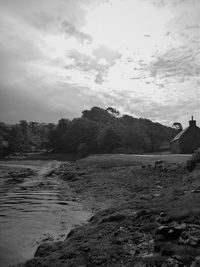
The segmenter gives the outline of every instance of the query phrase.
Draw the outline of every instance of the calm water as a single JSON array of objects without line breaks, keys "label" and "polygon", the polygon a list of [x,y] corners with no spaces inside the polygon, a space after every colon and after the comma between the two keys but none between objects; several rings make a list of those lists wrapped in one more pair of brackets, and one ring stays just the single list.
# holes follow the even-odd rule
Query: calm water
[{"label": "calm water", "polygon": [[24,261],[32,257],[39,243],[43,240],[47,239],[49,240],[64,239],[67,233],[75,224],[79,224],[87,220],[91,214],[83,210],[82,206],[73,200],[70,188],[63,181],[57,178],[46,178],[45,173],[49,170],[59,165],[59,163],[55,161],[40,165],[39,164],[26,167],[36,168],[37,174],[34,176],[22,179],[0,178],[0,262],[0,266],[4,267]]}]

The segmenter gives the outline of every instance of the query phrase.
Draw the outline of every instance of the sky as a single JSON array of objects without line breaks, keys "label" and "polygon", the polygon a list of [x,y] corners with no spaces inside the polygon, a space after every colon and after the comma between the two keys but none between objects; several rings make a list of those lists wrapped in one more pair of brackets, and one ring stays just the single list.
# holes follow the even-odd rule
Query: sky
[{"label": "sky", "polygon": [[9,123],[15,123],[22,119],[30,121],[56,122],[61,118],[72,118],[81,116],[81,111],[96,106],[104,108],[111,106],[123,113],[138,117],[147,118],[171,126],[176,120],[186,127],[192,114],[200,126],[200,0],[194,0],[0,0],[0,120]]}]

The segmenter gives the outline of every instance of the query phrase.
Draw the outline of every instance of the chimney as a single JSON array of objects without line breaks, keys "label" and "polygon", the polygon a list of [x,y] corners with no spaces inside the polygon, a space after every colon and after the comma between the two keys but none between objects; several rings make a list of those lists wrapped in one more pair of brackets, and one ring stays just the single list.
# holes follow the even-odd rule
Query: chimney
[{"label": "chimney", "polygon": [[193,116],[192,116],[190,121],[189,122],[189,126],[191,127],[195,127],[196,125],[196,120],[193,120]]}]

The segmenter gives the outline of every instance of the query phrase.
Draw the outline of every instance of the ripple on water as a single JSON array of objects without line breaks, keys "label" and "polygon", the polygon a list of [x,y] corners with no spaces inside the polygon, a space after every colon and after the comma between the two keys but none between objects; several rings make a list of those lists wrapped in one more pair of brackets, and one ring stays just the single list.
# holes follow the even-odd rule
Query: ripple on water
[{"label": "ripple on water", "polygon": [[[62,181],[55,177],[51,178],[45,177],[45,173],[59,164],[54,162],[47,164],[38,170],[38,174],[35,176],[19,179],[19,183],[8,183],[8,179],[1,179],[0,196],[0,241],[4,240],[0,244],[0,266],[6,266],[26,260],[33,257],[38,242],[44,234],[53,236],[55,239],[58,235],[65,237],[67,233],[72,227],[74,225],[85,221],[89,218],[90,213],[83,210],[80,204],[72,201],[66,201],[62,195],[63,189]],[[67,186],[65,190],[69,190]]]}]

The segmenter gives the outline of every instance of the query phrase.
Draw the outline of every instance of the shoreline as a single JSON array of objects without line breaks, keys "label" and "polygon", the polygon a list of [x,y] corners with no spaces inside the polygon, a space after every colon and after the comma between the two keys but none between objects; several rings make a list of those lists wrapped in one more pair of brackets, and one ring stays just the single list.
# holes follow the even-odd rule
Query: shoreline
[{"label": "shoreline", "polygon": [[71,267],[75,266],[95,267],[99,266],[106,267],[124,266],[128,267],[177,266],[199,266],[200,245],[200,172],[198,168],[191,173],[185,168],[185,163],[165,162],[161,168],[154,168],[153,162],[126,161],[116,160],[115,154],[111,159],[101,155],[101,159],[95,158],[87,158],[74,162],[63,163],[58,167],[46,173],[46,177],[53,180],[57,177],[62,181],[63,194],[65,198],[65,185],[70,187],[74,200],[81,204],[84,210],[91,211],[92,216],[87,223],[77,226],[70,231],[64,241],[43,242],[39,245],[33,258],[21,264],[13,265],[19,267],[43,267],[47,266],[52,267]]},{"label": "shoreline", "polygon": [[21,265],[16,265],[22,267],[43,266],[85,266],[89,267],[102,266],[143,266],[174,266],[191,266],[197,266],[200,253],[198,246],[200,242],[200,230],[198,226],[200,219],[200,190],[199,170],[189,173],[183,164],[166,163],[163,169],[156,169],[148,165],[144,168],[137,163],[127,166],[93,165],[85,159],[75,163],[65,164],[48,174],[52,177],[58,176],[69,184],[78,199],[86,208],[90,209],[95,213],[85,225],[74,228],[63,242],[56,242],[41,244],[37,249],[34,258]]},{"label": "shoreline", "polygon": [[1,227],[0,234],[3,241],[0,247],[0,266],[10,266],[9,264],[15,264],[32,258],[38,245],[46,241],[53,241],[64,240],[68,232],[77,225],[82,225],[87,219],[91,217],[91,213],[83,208],[81,203],[78,202],[67,183],[62,180],[45,177],[45,174],[53,168],[60,166],[54,161],[40,165],[38,161],[32,162],[25,162],[29,165],[24,164],[24,161],[19,161],[17,167],[15,162],[9,162],[8,164],[0,165],[1,201]]}]

